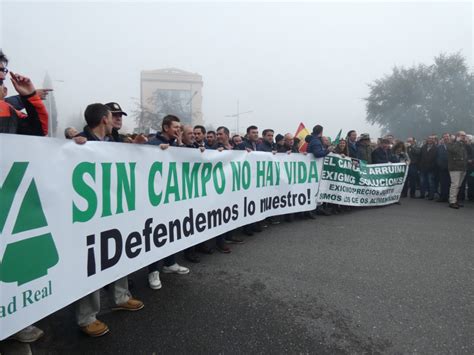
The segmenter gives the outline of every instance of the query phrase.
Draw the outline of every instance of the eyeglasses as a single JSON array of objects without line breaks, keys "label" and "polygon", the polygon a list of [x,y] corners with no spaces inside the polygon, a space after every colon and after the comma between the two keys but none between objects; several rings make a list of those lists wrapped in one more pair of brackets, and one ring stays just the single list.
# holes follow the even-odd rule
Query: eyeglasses
[{"label": "eyeglasses", "polygon": [[6,68],[0,68],[0,72],[4,72],[2,73],[6,74],[10,71]]}]

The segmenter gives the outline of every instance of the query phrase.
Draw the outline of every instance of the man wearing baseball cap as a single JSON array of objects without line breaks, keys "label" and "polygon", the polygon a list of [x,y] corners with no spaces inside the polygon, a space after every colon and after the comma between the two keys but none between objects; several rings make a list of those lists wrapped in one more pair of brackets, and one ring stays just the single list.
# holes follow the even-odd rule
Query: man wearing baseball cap
[{"label": "man wearing baseball cap", "polygon": [[115,102],[110,102],[105,104],[111,112],[112,114],[113,127],[111,136],[112,136],[114,142],[127,142],[127,137],[124,137],[126,136],[120,134],[119,131],[122,127],[122,117],[124,116],[128,116],[126,112],[124,112],[119,104]]},{"label": "man wearing baseball cap", "polygon": [[111,136],[114,142],[143,144],[147,142],[147,138],[142,134],[137,135],[135,139],[133,140],[126,136],[119,133],[119,131],[122,127],[122,120],[123,116],[128,116],[126,112],[124,112],[119,104],[115,102],[110,102],[105,104],[111,112],[112,114],[113,127],[112,131]]}]

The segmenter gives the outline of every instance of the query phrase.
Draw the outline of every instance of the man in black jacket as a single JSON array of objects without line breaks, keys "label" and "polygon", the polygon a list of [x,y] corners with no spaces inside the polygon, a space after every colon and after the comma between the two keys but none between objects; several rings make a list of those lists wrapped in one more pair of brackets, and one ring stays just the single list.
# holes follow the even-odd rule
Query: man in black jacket
[{"label": "man in black jacket", "polygon": [[[100,310],[100,288],[76,302],[76,319],[79,326],[83,332],[92,337],[98,337],[108,333],[109,329],[107,325],[96,318]],[[107,106],[99,103],[88,105],[84,113],[87,124],[83,132],[79,135],[86,138],[89,141],[112,141],[110,137],[113,126],[112,114]],[[126,276],[110,285],[115,305],[112,310],[137,311],[144,307],[143,302],[133,298],[130,293],[128,287],[128,280]]]},{"label": "man in black jacket", "polygon": [[376,149],[372,152],[372,164],[394,163],[398,162],[398,160],[396,156],[392,154],[390,147],[390,142],[388,139],[384,138],[381,141],[381,145]]},{"label": "man in black jacket", "polygon": [[448,202],[449,195],[450,181],[450,176],[448,168],[448,154],[447,147],[451,141],[449,133],[444,133],[440,142],[437,147],[437,152],[436,163],[438,171],[440,184],[440,195],[437,202]]},{"label": "man in black jacket", "polygon": [[419,176],[418,166],[420,150],[416,145],[416,141],[414,137],[409,137],[406,141],[407,152],[409,159],[408,175],[404,185],[402,193],[402,197],[406,197],[409,188],[410,198],[416,198],[416,191],[417,183]]},{"label": "man in black jacket", "polygon": [[111,134],[112,137],[115,142],[126,142],[127,138],[121,134],[120,135],[119,131],[122,127],[122,120],[123,116],[127,116],[127,113],[123,111],[119,104],[115,102],[110,102],[105,104],[109,109],[111,111],[112,115],[113,126]]},{"label": "man in black jacket", "polygon": [[349,156],[352,158],[358,158],[357,147],[357,132],[354,130],[350,130],[347,135],[347,143]]},{"label": "man in black jacket", "polygon": [[257,126],[252,125],[247,128],[246,132],[246,136],[242,144],[237,147],[236,146],[236,150],[247,150],[248,152],[253,151],[257,151],[257,150],[259,131]]},{"label": "man in black jacket", "polygon": [[[247,150],[247,152],[257,151],[257,145],[259,133],[257,126],[252,125],[247,128],[246,133],[246,137],[243,142],[243,143],[233,149],[237,150]],[[251,224],[245,225],[242,230],[246,235],[250,236],[254,235],[254,231],[258,233],[262,232],[262,227],[259,222],[256,222]]]},{"label": "man in black jacket", "polygon": [[[162,125],[162,132],[157,133],[155,137],[148,142],[148,144],[158,146],[162,149],[166,149],[170,146],[179,146],[176,141],[181,138],[181,126],[180,119],[176,116],[172,115],[168,115],[163,118]],[[164,259],[163,273],[168,273],[185,274],[189,273],[189,269],[178,264],[175,258],[175,254],[172,254]],[[162,286],[159,276],[159,265],[160,261],[156,261],[148,266],[148,280],[150,288],[156,290],[161,288]]]},{"label": "man in black jacket", "polygon": [[283,153],[299,153],[298,147],[295,143],[294,136],[290,133],[286,133],[284,136],[283,141],[283,145],[280,147],[278,147],[278,152]]},{"label": "man in black jacket", "polygon": [[425,143],[421,148],[419,165],[420,175],[420,198],[424,198],[427,197],[430,200],[434,200],[435,186],[435,174],[437,151],[435,143],[435,136],[431,135],[427,139]]},{"label": "man in black jacket", "polygon": [[261,143],[257,145],[257,151],[270,152],[276,152],[277,150],[276,144],[275,144],[273,139],[274,135],[274,131],[271,129],[264,129],[262,133],[262,137],[263,139]]}]

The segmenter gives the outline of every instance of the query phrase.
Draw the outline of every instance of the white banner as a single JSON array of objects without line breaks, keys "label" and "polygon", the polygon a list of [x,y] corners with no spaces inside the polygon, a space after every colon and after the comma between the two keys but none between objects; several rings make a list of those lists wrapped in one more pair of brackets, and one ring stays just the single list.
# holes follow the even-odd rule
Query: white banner
[{"label": "white banner", "polygon": [[167,256],[233,229],[271,216],[314,209],[322,161],[300,154],[278,154],[238,151],[206,151],[202,153],[196,149],[170,148],[164,151],[155,146],[93,142],[80,146],[70,141],[48,138],[0,134],[0,340],[113,281]]},{"label": "white banner", "polygon": [[324,158],[323,167],[319,191],[317,198],[319,202],[327,202],[340,205],[361,206],[377,206],[391,204],[399,201],[400,197],[408,171],[408,167],[406,163],[398,163],[376,164],[367,165],[362,161],[341,156],[334,154],[330,154]]}]

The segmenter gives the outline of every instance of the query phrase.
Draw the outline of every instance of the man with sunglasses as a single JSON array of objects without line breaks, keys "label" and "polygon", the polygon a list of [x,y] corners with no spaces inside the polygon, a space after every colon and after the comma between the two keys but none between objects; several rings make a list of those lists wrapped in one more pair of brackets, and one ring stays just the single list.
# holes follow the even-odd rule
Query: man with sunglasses
[{"label": "man with sunglasses", "polygon": [[[43,136],[47,134],[48,122],[48,114],[30,79],[26,77],[10,72],[12,84],[19,95],[20,100],[27,112],[27,115],[19,111],[4,100],[7,93],[7,89],[4,82],[9,71],[7,70],[8,59],[0,49],[0,133],[21,134]],[[31,325],[11,336],[10,338],[21,342],[28,343],[34,342],[44,335],[43,330]]]},{"label": "man with sunglasses", "polygon": [[24,76],[10,72],[11,81],[15,89],[20,96],[20,99],[27,113],[20,112],[4,100],[7,92],[4,83],[6,76],[9,71],[6,67],[8,63],[7,57],[0,50],[0,133],[22,134],[25,135],[46,136],[48,132],[48,113],[31,80]]},{"label": "man with sunglasses", "polygon": [[[4,100],[13,107],[17,110],[21,111],[26,108],[22,100],[20,95],[16,95],[8,97],[7,98],[5,93]],[[9,70],[7,67],[8,61],[5,55],[4,55],[0,49],[0,80],[5,80]],[[36,89],[36,92],[41,99],[41,100],[45,100],[50,92],[54,90],[50,89]]]}]

